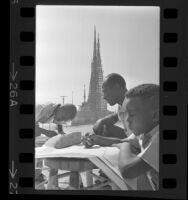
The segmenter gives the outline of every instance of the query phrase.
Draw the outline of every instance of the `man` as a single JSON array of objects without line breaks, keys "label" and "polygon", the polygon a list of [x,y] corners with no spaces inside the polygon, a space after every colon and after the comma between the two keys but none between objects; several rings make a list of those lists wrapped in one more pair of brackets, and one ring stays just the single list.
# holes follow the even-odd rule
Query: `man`
[{"label": "man", "polygon": [[[94,126],[93,128],[94,132],[98,135],[102,135],[108,137],[112,137],[125,138],[126,136],[125,132],[127,131],[123,119],[123,114],[122,116],[123,110],[123,104],[125,96],[126,90],[127,92],[126,84],[124,79],[121,75],[114,73],[112,73],[107,76],[104,81],[102,87],[104,98],[111,106],[118,104],[118,113],[114,113],[103,118],[98,120]],[[123,122],[124,130],[123,129],[119,127],[114,125],[119,119]]]},{"label": "man", "polygon": [[[127,92],[126,83],[123,77],[120,75],[116,73],[112,73],[107,76],[104,81],[102,87],[104,98],[111,106],[118,104],[118,112],[107,116],[101,119],[100,119],[94,124],[93,129],[94,134],[92,134],[86,135],[86,138],[84,139],[84,143],[87,144],[87,142],[93,144],[91,145],[97,144],[103,146],[110,146],[115,143],[120,143],[125,138],[130,135],[126,127],[125,118],[125,106],[124,108],[125,93]],[[114,124],[120,120],[122,122],[124,129],[121,128],[115,125]]]}]

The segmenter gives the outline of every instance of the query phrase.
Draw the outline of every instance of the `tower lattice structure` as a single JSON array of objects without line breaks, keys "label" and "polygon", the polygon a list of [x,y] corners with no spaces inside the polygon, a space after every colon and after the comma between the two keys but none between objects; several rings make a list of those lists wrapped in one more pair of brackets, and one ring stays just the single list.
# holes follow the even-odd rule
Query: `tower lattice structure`
[{"label": "tower lattice structure", "polygon": [[72,125],[76,125],[87,124],[95,123],[98,119],[103,117],[111,113],[111,112],[107,110],[107,103],[105,102],[102,90],[103,76],[103,71],[102,67],[100,51],[100,46],[99,35],[98,33],[98,38],[96,38],[96,28],[94,28],[94,43],[93,56],[91,64],[91,74],[90,81],[88,98],[86,102],[85,103],[86,98],[85,87],[84,85],[84,93],[83,98],[84,96],[84,101],[81,106],[75,118],[72,122]]},{"label": "tower lattice structure", "polygon": [[107,104],[104,99],[102,90],[103,76],[103,71],[102,67],[100,49],[100,44],[99,35],[98,33],[98,37],[96,40],[96,28],[94,28],[94,42],[93,57],[91,65],[91,74],[89,90],[88,100],[87,102],[91,110],[95,113],[97,119],[107,111]]}]

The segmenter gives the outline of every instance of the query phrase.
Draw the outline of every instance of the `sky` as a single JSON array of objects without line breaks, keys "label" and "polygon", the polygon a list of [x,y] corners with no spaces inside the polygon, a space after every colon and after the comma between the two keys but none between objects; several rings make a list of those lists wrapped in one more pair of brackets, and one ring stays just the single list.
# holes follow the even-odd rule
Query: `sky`
[{"label": "sky", "polygon": [[[94,34],[94,26],[96,26],[96,32],[99,33],[100,43],[100,48],[104,77],[111,73],[118,73],[123,76],[129,89],[139,84],[146,83],[155,83],[159,84],[159,47],[160,7],[145,7],[141,6],[137,7],[125,6],[60,6],[38,5],[36,8],[36,88],[36,103],[45,103],[49,102],[58,103],[62,103],[62,96],[65,96],[65,103],[73,103],[77,106],[83,102],[84,84],[86,89],[86,94],[88,97],[89,84],[91,72],[91,64],[93,52]],[[109,106],[108,109],[113,111],[114,107]]]}]

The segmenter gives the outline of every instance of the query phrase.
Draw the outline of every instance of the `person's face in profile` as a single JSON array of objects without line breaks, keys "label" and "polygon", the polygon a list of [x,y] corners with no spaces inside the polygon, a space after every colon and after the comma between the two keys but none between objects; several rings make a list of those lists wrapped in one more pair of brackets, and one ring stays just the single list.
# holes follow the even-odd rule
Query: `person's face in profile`
[{"label": "person's face in profile", "polygon": [[153,127],[154,125],[154,111],[150,101],[148,100],[144,100],[139,97],[136,97],[132,98],[127,98],[126,101],[125,105],[126,107],[126,120],[128,128],[136,135],[140,135],[140,134],[149,132]]},{"label": "person's face in profile", "polygon": [[104,95],[104,99],[112,106],[116,104],[117,104],[117,99],[119,95],[119,90],[120,92],[119,87],[119,86],[120,85],[116,84],[112,86],[111,86],[106,82],[104,82],[102,87],[103,95]]}]

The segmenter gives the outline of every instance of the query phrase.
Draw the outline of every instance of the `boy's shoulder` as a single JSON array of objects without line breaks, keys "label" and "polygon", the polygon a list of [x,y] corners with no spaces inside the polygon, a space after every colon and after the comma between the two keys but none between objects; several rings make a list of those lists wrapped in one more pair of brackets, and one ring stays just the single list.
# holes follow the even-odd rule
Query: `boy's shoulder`
[{"label": "boy's shoulder", "polygon": [[149,132],[145,134],[142,134],[139,138],[139,142],[141,146],[142,151],[143,150],[149,147],[152,143],[157,142],[159,142],[159,126],[154,127],[150,132]]},{"label": "boy's shoulder", "polygon": [[152,167],[154,169],[157,171],[158,171],[159,165],[159,132],[157,127],[155,127],[154,132],[155,133],[150,134],[150,138],[148,140],[146,137],[140,142],[141,144],[141,153],[137,156],[139,157]]}]

